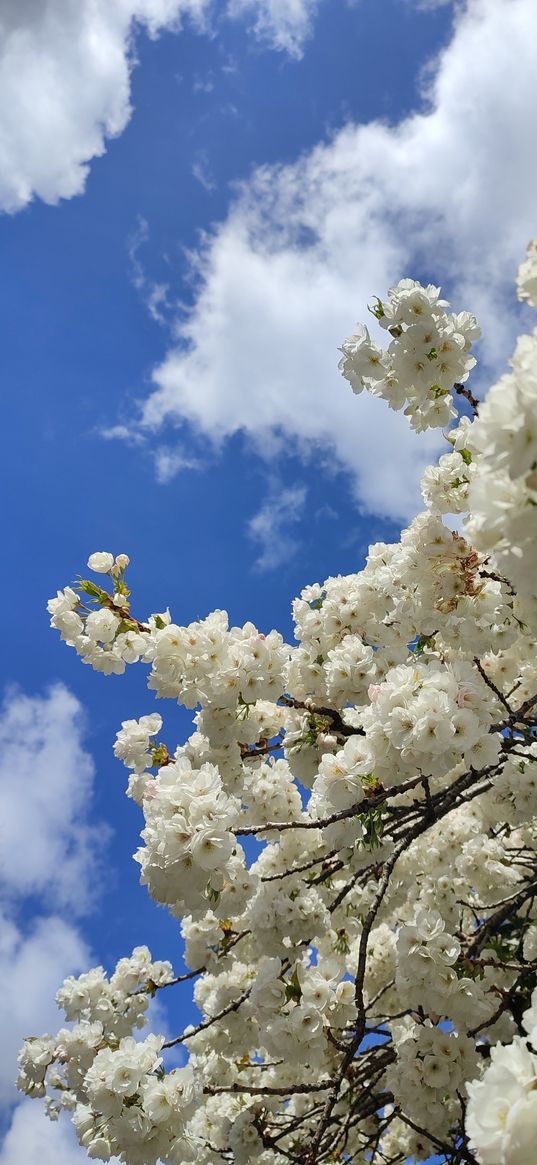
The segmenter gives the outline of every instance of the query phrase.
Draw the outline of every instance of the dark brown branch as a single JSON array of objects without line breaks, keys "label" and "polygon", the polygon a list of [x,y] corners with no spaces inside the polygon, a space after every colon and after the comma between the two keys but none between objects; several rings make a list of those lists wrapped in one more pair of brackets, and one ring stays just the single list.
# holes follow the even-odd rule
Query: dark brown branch
[{"label": "dark brown branch", "polygon": [[509,717],[513,716],[513,710],[504,696],[498,687],[486,673],[480,661],[476,656],[473,661],[480,675],[485,683],[501,703],[506,710]]},{"label": "dark brown branch", "polygon": [[466,953],[468,958],[478,954],[499,925],[515,912],[529,899],[537,895],[537,881],[525,884],[517,894],[513,895],[509,902],[503,905],[480,926],[476,934],[469,943]]},{"label": "dark brown branch", "polygon": [[286,822],[273,822],[258,826],[240,827],[234,830],[235,836],[254,836],[270,831],[277,831],[281,832],[291,829],[320,829],[343,820],[371,810],[384,803],[391,797],[402,794],[422,782],[422,776],[420,775],[400,785],[391,787],[366,798],[346,809],[317,820],[311,819]]},{"label": "dark brown branch", "polygon": [[471,407],[475,416],[477,416],[480,402],[474,395],[468,387],[460,382],[456,382],[453,387],[456,394],[463,397],[467,400]]},{"label": "dark brown branch", "polygon": [[284,1086],[251,1086],[237,1082],[229,1085],[215,1086],[204,1086],[204,1093],[208,1095],[217,1095],[223,1093],[228,1093],[254,1095],[273,1095],[285,1097],[298,1094],[309,1094],[328,1090],[332,1085],[331,1081],[318,1084],[308,1084]]},{"label": "dark brown branch", "polygon": [[215,1015],[203,1021],[190,1031],[186,1031],[181,1035],[163,1044],[163,1048],[168,1049],[176,1046],[194,1037],[231,1013],[237,1011],[250,995],[250,989],[236,1000],[223,1009]]}]

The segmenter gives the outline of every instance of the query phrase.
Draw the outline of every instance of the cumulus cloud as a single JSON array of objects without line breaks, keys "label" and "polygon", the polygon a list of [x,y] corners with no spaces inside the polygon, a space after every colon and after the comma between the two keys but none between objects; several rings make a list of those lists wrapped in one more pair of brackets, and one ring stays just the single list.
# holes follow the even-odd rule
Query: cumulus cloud
[{"label": "cumulus cloud", "polygon": [[28,1099],[16,1108],[11,1123],[0,1152],[0,1165],[28,1165],[37,1161],[41,1165],[81,1165],[88,1160],[87,1153],[79,1147],[72,1125],[64,1119],[54,1123],[46,1118],[42,1105]]},{"label": "cumulus cloud", "polygon": [[108,836],[106,827],[89,823],[87,819],[94,775],[93,761],[83,746],[83,724],[80,703],[63,685],[56,685],[44,696],[28,696],[17,690],[9,693],[0,714],[0,894],[3,901],[14,905],[26,895],[36,896],[45,903],[51,901],[81,913],[91,904],[88,870],[98,871],[98,860]]},{"label": "cumulus cloud", "polygon": [[222,7],[214,0],[3,0],[0,10],[0,210],[16,212],[36,196],[51,204],[83,192],[91,160],[105,153],[107,140],[121,133],[131,117],[130,73],[135,60],[134,35],[142,27],[152,38],[164,30],[178,31],[186,18],[200,30],[211,29],[213,19],[231,17],[249,20],[255,35],[296,56],[308,31],[318,0],[231,0]]},{"label": "cumulus cloud", "polygon": [[[95,961],[79,929],[56,913],[61,905],[78,914],[89,905],[88,886],[94,877],[97,845],[106,842],[107,831],[87,824],[95,766],[84,747],[80,704],[64,686],[56,685],[44,696],[29,696],[15,689],[9,692],[0,713],[0,956],[2,1056],[0,1060],[0,1108],[10,1110],[16,1098],[17,1053],[25,1036],[57,1030],[61,1018],[55,1003],[56,989],[67,975],[80,973]],[[0,1153],[0,1165],[38,1160],[45,1165],[74,1165],[84,1158],[67,1127],[50,1125],[41,1105],[24,1101],[15,1108]]]},{"label": "cumulus cloud", "polygon": [[248,522],[248,534],[258,545],[260,553],[254,565],[262,571],[274,569],[286,561],[298,548],[298,543],[289,536],[288,527],[301,519],[303,513],[307,492],[305,486],[295,485],[278,490],[273,489],[258,511]]},{"label": "cumulus cloud", "polygon": [[[79,973],[92,964],[92,958],[87,946],[78,931],[57,916],[37,918],[25,935],[9,918],[1,918],[0,967],[2,990],[0,997],[0,1024],[2,1032],[2,1056],[0,1062],[0,1106],[13,1101],[17,1055],[23,1040],[26,1036],[46,1031],[55,1032],[60,1025],[60,1014],[55,1003],[56,991],[67,974]],[[38,1158],[22,1156],[18,1160],[31,1161]]]},{"label": "cumulus cloud", "polygon": [[262,167],[241,188],[227,218],[207,238],[197,258],[198,294],[192,311],[177,322],[178,339],[153,373],[153,390],[143,406],[141,428],[145,433],[186,421],[216,444],[242,430],[262,448],[274,450],[274,435],[284,433],[288,447],[330,450],[335,464],[349,470],[360,506],[398,519],[407,517],[419,503],[417,481],[433,447],[431,438],[414,438],[403,419],[369,397],[354,398],[336,371],[337,348],[359,317],[366,318],[366,302],[402,276],[417,272],[447,285],[456,310],[467,308],[479,314],[488,335],[483,355],[487,365],[497,367],[508,357],[517,320],[510,290],[517,263],[537,226],[534,194],[537,184],[537,155],[528,146],[528,118],[537,101],[537,8],[533,0],[470,0],[456,15],[452,40],[438,57],[419,111],[393,126],[380,122],[348,126],[291,165]]},{"label": "cumulus cloud", "polygon": [[[25,1036],[58,1031],[63,1017],[55,1003],[57,989],[67,975],[80,973],[97,962],[79,928],[56,912],[60,906],[68,907],[70,916],[89,906],[88,884],[95,885],[96,853],[108,839],[105,826],[88,825],[94,768],[91,758],[83,746],[83,726],[79,702],[63,685],[56,685],[43,697],[10,691],[0,714],[0,808],[2,865],[0,872],[0,1028],[2,1035],[2,1055],[0,1059],[0,1108],[12,1119],[0,1150],[0,1165],[17,1165],[38,1161],[43,1165],[80,1165],[86,1158],[66,1117],[57,1124],[48,1122],[42,1103],[25,1100],[16,1105],[17,1054]],[[156,1030],[167,1030],[167,1015],[160,998],[151,1002],[151,1019]]]},{"label": "cumulus cloud", "polygon": [[104,153],[106,139],[121,133],[131,115],[129,74],[132,61],[132,36],[134,23],[143,24],[151,36],[162,28],[176,24],[184,13],[200,19],[205,0],[47,0],[46,4],[32,0],[4,0],[0,12],[0,209],[14,212],[28,203],[35,194],[50,204],[83,191],[91,159]]}]

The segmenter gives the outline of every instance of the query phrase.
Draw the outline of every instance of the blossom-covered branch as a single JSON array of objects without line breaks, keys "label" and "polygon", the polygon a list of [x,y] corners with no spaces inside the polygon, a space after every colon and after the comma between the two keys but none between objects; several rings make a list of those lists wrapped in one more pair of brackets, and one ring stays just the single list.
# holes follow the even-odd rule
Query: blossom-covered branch
[{"label": "blossom-covered branch", "polygon": [[[109,676],[139,663],[149,668],[149,689],[193,711],[193,733],[173,750],[157,713],[123,722],[113,751],[130,771],[128,792],[144,813],[142,844],[134,856],[149,894],[181,922],[185,967],[177,973],[140,946],[108,976],[102,967],[65,981],[57,995],[67,1023],[56,1034],[28,1039],[21,1052],[19,1088],[45,1101],[50,1117],[70,1111],[80,1141],[94,1160],[117,1157],[128,1165],[331,1164],[388,1165],[436,1156],[452,1165],[532,1165],[537,1133],[537,334],[520,338],[510,370],[480,403],[468,383],[479,327],[469,312],[452,313],[437,288],[404,279],[371,309],[378,335],[361,325],[342,347],[341,371],[357,394],[365,389],[403,411],[414,429],[444,428],[449,450],[422,477],[424,509],[394,543],[372,545],[363,571],[307,586],[293,604],[296,645],[252,625],[231,628],[223,610],[183,628],[165,611],[144,619],[132,614],[127,555],[92,554],[87,565],[100,580],[81,579],[48,602],[52,625],[87,664]],[[153,1033],[135,1041],[133,1032],[147,1023],[149,999],[162,988],[191,989],[201,1019],[169,1039]],[[519,296],[537,308],[537,245],[533,244],[519,274]],[[178,1069],[169,1054],[179,1044],[188,1052],[188,1064]],[[463,514],[456,533],[444,517]]]}]

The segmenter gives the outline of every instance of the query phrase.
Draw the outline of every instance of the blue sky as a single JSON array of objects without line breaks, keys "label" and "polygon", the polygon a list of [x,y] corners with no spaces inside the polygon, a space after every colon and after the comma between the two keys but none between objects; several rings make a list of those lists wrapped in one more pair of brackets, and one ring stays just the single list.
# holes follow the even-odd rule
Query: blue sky
[{"label": "blue sky", "polygon": [[[0,803],[11,832],[0,871],[5,940],[0,952],[11,985],[4,1002],[8,1032],[2,1076],[5,1138],[0,1165],[30,1160],[37,1143],[44,1164],[73,1165],[84,1158],[68,1137],[11,1093],[12,1053],[22,1035],[54,1024],[53,991],[64,974],[93,960],[108,965],[143,941],[157,956],[181,960],[177,926],[146,897],[131,859],[140,827],[139,810],[124,798],[124,771],[111,754],[120,720],[153,710],[142,667],[108,679],[89,671],[48,629],[45,600],[77,575],[94,549],[128,553],[137,613],[169,607],[180,624],[224,606],[232,619],[291,634],[290,601],[305,583],[361,568],[370,541],[393,539],[419,505],[419,470],[436,450],[371,400],[354,399],[337,373],[337,349],[372,295],[407,273],[445,284],[456,308],[476,310],[488,332],[482,350],[481,387],[505,366],[521,318],[509,284],[535,223],[536,142],[529,140],[537,95],[537,12],[533,0],[474,0],[420,5],[409,0],[242,0],[214,6],[204,0],[106,0],[89,50],[87,3],[51,0],[41,8],[9,0],[0,19],[0,125],[1,373],[4,386],[3,529],[7,618],[3,636],[3,679],[7,695],[1,726]],[[189,733],[190,714],[160,704],[170,747]],[[192,1014],[183,995],[165,1020],[173,1031]]]}]

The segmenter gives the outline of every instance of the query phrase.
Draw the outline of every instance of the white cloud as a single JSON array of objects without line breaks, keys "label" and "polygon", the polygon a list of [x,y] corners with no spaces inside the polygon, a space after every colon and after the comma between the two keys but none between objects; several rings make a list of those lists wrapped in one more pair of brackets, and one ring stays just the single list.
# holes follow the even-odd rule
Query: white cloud
[{"label": "white cloud", "polygon": [[213,175],[207,155],[205,151],[200,151],[192,166],[192,173],[194,177],[200,184],[204,188],[207,193],[211,193],[216,189],[217,185]]},{"label": "white cloud", "polygon": [[211,17],[251,18],[255,35],[297,56],[318,0],[231,0],[221,7],[216,0],[3,0],[0,9],[0,210],[16,212],[36,196],[51,204],[83,192],[91,160],[105,153],[107,140],[121,133],[131,117],[130,73],[135,60],[133,37],[140,26],[152,37],[164,30],[177,31],[187,18],[199,29],[211,29]]},{"label": "white cloud", "polygon": [[[95,845],[107,840],[107,829],[87,826],[87,818],[94,770],[92,760],[82,746],[81,708],[77,700],[59,684],[42,697],[29,697],[18,691],[10,691],[0,714],[0,814],[3,860],[0,875],[0,1028],[2,1035],[2,1055],[0,1059],[0,1107],[11,1120],[0,1149],[0,1165],[24,1165],[39,1161],[40,1165],[82,1165],[88,1155],[79,1147],[67,1116],[54,1124],[47,1119],[42,1102],[24,1100],[16,1104],[17,1054],[26,1036],[58,1031],[63,1017],[55,1002],[56,990],[67,975],[78,974],[97,962],[78,928],[55,913],[30,914],[52,896],[56,904],[79,910],[88,904],[88,883],[95,883]],[[160,1001],[156,1001],[155,1019],[162,1029],[166,1016]],[[16,911],[24,921],[16,921]]]},{"label": "white cloud", "polygon": [[273,489],[257,513],[248,522],[248,531],[251,537],[260,546],[260,553],[254,565],[261,571],[274,569],[286,561],[298,549],[299,543],[288,535],[287,528],[301,519],[306,501],[307,491],[304,486],[295,485],[278,490]]},{"label": "white cloud", "polygon": [[319,5],[319,0],[230,0],[229,5],[230,15],[236,17],[251,16],[255,35],[277,49],[283,50],[293,56],[298,57],[302,55],[304,42],[311,33],[312,24]]},{"label": "white cloud", "polygon": [[148,282],[144,266],[140,257],[140,249],[148,242],[149,236],[149,229],[148,222],[143,216],[139,215],[137,220],[137,224],[135,229],[127,240],[127,251],[130,265],[132,285],[140,292],[146,292]]},{"label": "white cloud", "polygon": [[108,837],[108,829],[102,825],[90,825],[87,820],[94,773],[93,761],[83,747],[83,728],[81,708],[77,700],[64,686],[53,686],[45,697],[30,697],[16,690],[9,693],[0,714],[0,895],[5,903],[14,903],[23,896],[34,895],[46,902],[51,900],[78,912],[90,905],[97,879],[99,854]]},{"label": "white cloud", "polygon": [[0,1165],[33,1165],[37,1162],[41,1165],[82,1165],[88,1161],[87,1153],[79,1147],[74,1130],[69,1121],[64,1118],[58,1122],[52,1122],[47,1119],[42,1104],[31,1100],[26,1100],[16,1108],[11,1123],[0,1152]]},{"label": "white cloud", "polygon": [[131,115],[129,74],[132,61],[132,35],[134,23],[143,24],[151,36],[161,28],[176,25],[182,14],[200,17],[206,0],[47,0],[46,4],[31,0],[4,0],[0,12],[0,209],[15,211],[27,204],[35,194],[50,204],[79,193],[84,189],[90,159],[104,153],[106,139],[121,133]]},{"label": "white cloud", "polygon": [[[166,311],[169,307],[168,298],[169,284],[150,280],[140,256],[140,252],[149,239],[149,227],[146,219],[139,215],[136,228],[127,241],[127,249],[130,266],[132,283],[142,298],[152,319],[156,322],[162,324],[166,324]],[[120,438],[128,440],[129,434],[126,426],[118,425],[102,431],[101,435],[108,439]]]},{"label": "white cloud", "polygon": [[194,79],[192,89],[194,93],[204,93],[208,94],[213,92],[215,86],[214,75],[211,70],[207,76],[196,75]]},{"label": "white cloud", "polygon": [[[94,770],[92,759],[83,747],[80,703],[60,684],[43,697],[30,697],[16,690],[9,692],[0,714],[0,937],[0,1030],[2,1034],[2,1055],[0,1059],[0,1108],[12,1116],[0,1150],[0,1165],[17,1165],[38,1161],[43,1165],[80,1165],[87,1159],[66,1119],[55,1125],[47,1120],[42,1103],[24,1100],[14,1107],[18,1052],[25,1036],[58,1031],[62,1017],[55,1003],[56,990],[67,975],[80,973],[95,962],[87,943],[77,928],[55,913],[30,914],[53,898],[56,907],[68,905],[70,912],[82,910],[89,902],[88,884],[95,882],[96,848],[106,842],[108,830],[87,825]],[[17,921],[17,912],[25,921]]]},{"label": "white cloud", "polygon": [[0,1028],[2,1032],[2,1056],[0,1062],[0,1106],[13,1100],[18,1051],[25,1036],[47,1032],[55,1033],[61,1025],[61,1015],[55,1003],[56,991],[67,974],[79,973],[91,966],[92,958],[86,944],[78,932],[59,917],[39,917],[24,935],[13,922],[6,918],[1,918],[2,932],[0,946],[0,974],[2,985],[0,997]]},{"label": "white cloud", "polygon": [[[82,745],[83,738],[80,703],[60,684],[43,696],[30,697],[17,690],[10,691],[0,712],[0,978],[0,1029],[2,1033],[2,1056],[0,1060],[0,1107],[12,1107],[16,1095],[17,1053],[26,1035],[58,1030],[61,1018],[55,1003],[56,990],[66,975],[86,969],[94,960],[80,931],[55,913],[34,913],[53,900],[55,911],[62,905],[77,913],[87,907],[92,896],[87,887],[95,885],[96,849],[106,842],[108,830],[87,823],[94,771],[93,761]],[[65,1132],[50,1132],[41,1106],[30,1107],[25,1103],[16,1109],[0,1155],[0,1165],[32,1160],[70,1165],[70,1139]],[[26,916],[24,922],[16,921],[17,912]],[[31,1150],[39,1144],[39,1155]]]},{"label": "white cloud", "polygon": [[161,484],[167,484],[181,471],[201,468],[201,464],[199,460],[185,453],[179,446],[175,447],[160,447],[155,454],[155,464],[157,481]]},{"label": "white cloud", "polygon": [[453,38],[439,58],[420,112],[391,127],[381,122],[350,126],[291,165],[260,168],[240,191],[227,219],[206,239],[198,260],[199,289],[193,311],[177,323],[177,342],[154,373],[154,390],[143,407],[142,431],[158,430],[162,424],[186,421],[217,443],[241,430],[272,452],[274,433],[299,448],[331,450],[334,463],[351,471],[359,503],[369,510],[404,519],[419,505],[417,481],[431,450],[431,439],[415,439],[402,419],[371,398],[354,398],[336,371],[337,348],[374,292],[383,293],[391,282],[422,267],[427,276],[449,284],[456,307],[477,311],[487,330],[487,363],[502,362],[509,353],[515,321],[509,287],[528,238],[537,231],[537,154],[529,147],[528,124],[537,101],[537,7],[534,0],[471,0],[456,16]]},{"label": "white cloud", "polygon": [[145,436],[132,424],[128,425],[119,423],[118,424],[97,429],[98,434],[103,438],[107,440],[121,440],[134,447],[145,444]]},{"label": "white cloud", "polygon": [[409,3],[421,10],[428,11],[443,7],[446,7],[451,4],[457,3],[457,0],[408,0]]},{"label": "white cloud", "polygon": [[[57,989],[67,975],[80,973],[97,962],[80,930],[57,912],[63,905],[71,916],[87,907],[99,882],[98,862],[110,832],[102,823],[88,824],[94,769],[92,759],[83,747],[83,728],[80,704],[66,688],[58,684],[42,697],[30,697],[16,690],[10,692],[0,713],[0,818],[2,863],[0,873],[0,1029],[2,1033],[2,1055],[0,1059],[0,1109],[12,1109],[16,1098],[17,1054],[25,1036],[56,1032],[64,1019],[55,1002]],[[87,1158],[77,1148],[66,1121],[57,1126],[48,1125],[41,1103],[24,1101],[16,1107],[0,1153],[0,1165],[39,1160],[41,1165],[67,1165]],[[157,1030],[167,1030],[167,1014],[162,999],[151,1002],[152,1020]],[[52,898],[55,907],[45,909]]]}]

